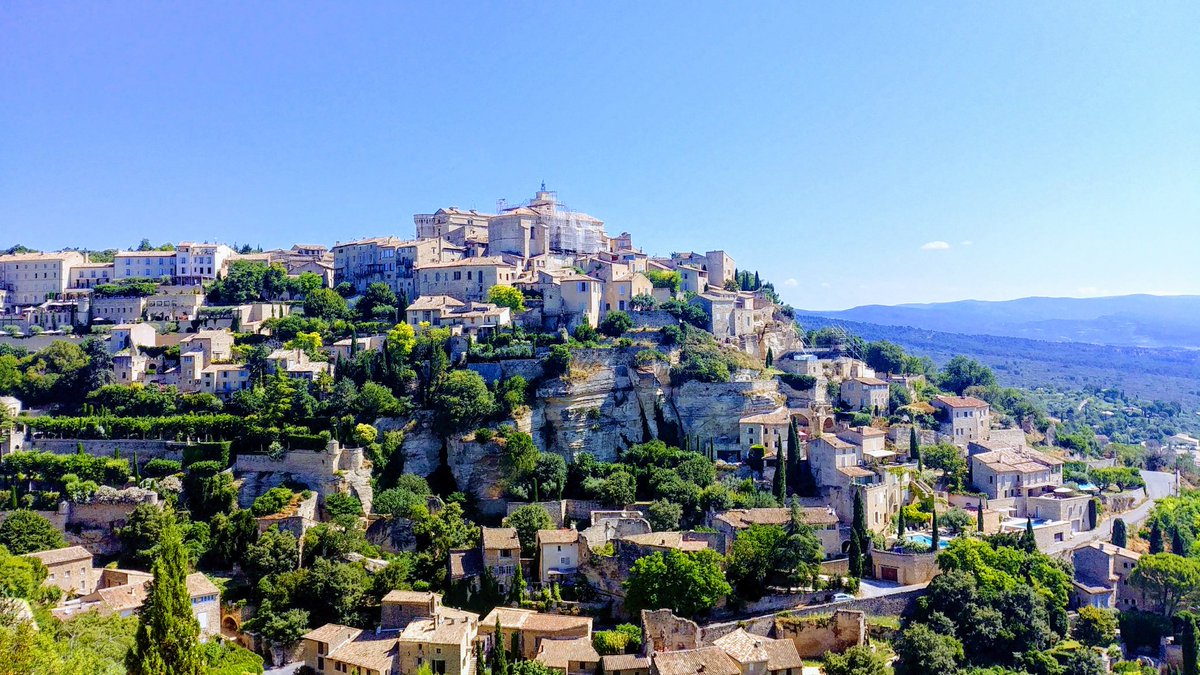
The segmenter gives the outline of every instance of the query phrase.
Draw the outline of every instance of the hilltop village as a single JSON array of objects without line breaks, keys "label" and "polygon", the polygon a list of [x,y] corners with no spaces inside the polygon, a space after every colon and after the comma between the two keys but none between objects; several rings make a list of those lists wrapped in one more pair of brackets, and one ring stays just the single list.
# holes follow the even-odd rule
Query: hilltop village
[{"label": "hilltop village", "polygon": [[[127,637],[173,558],[212,672],[262,672],[264,666],[319,674],[581,675],[781,675],[901,672],[1141,673],[1195,665],[1199,640],[1190,609],[1200,570],[1191,557],[1200,504],[1168,471],[1140,471],[1146,463],[1092,438],[1060,437],[1055,422],[969,357],[937,367],[888,343],[867,343],[835,330],[804,332],[767,281],[722,250],[648,255],[628,232],[612,237],[599,219],[567,208],[543,185],[532,200],[489,214],[451,208],[414,216],[414,238],[389,236],[265,251],[210,242],[139,246],[137,250],[36,252],[17,248],[0,257],[0,390],[2,405],[0,564],[12,637],[68,664],[83,654],[54,651],[66,639],[100,629]],[[1162,452],[1195,453],[1195,440],[1179,435]]]}]

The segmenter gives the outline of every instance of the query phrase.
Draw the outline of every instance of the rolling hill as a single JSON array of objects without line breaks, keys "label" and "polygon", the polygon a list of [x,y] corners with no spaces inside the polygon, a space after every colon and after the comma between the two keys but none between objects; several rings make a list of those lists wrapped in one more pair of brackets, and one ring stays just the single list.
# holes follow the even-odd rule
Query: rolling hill
[{"label": "rolling hill", "polygon": [[1200,349],[1200,296],[1129,295],[1097,298],[1066,298],[1032,297],[1006,301],[983,301],[969,300],[945,303],[885,305],[866,305],[840,311],[800,313],[839,320],[887,326],[901,326],[947,333],[1000,336],[1044,341],[1139,347]]}]

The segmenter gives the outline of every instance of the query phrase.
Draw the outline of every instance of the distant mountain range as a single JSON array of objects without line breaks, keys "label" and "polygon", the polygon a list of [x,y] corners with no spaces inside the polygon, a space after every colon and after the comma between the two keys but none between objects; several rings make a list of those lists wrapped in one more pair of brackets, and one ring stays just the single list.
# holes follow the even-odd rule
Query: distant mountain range
[{"label": "distant mountain range", "polygon": [[1094,298],[1066,298],[1030,297],[1007,301],[982,301],[970,300],[944,303],[860,306],[840,311],[798,311],[802,323],[805,315],[814,315],[836,320],[900,327],[908,327],[939,332],[1021,338],[1053,342],[1075,342],[1101,345],[1200,349],[1200,296],[1158,296],[1145,294]]}]

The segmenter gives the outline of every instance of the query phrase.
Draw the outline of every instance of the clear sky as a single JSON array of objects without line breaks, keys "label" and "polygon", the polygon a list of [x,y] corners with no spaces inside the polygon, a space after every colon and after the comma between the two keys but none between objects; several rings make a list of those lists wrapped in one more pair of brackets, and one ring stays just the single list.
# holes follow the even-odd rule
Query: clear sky
[{"label": "clear sky", "polygon": [[1200,2],[963,3],[371,2],[8,2],[0,3],[0,243],[39,247],[129,247],[141,240],[213,240],[278,246],[412,232],[412,214],[452,205],[491,211],[497,199],[526,200],[543,180],[569,205],[603,219],[612,233],[628,230],[647,253],[725,248],[742,268],[759,269],[797,307],[826,310],[859,304],[1142,292],[1200,294]]}]

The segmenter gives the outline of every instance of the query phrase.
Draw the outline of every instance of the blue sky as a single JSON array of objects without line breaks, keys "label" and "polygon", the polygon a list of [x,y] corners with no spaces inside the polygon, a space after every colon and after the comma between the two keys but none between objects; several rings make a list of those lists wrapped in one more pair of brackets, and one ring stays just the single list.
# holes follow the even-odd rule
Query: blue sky
[{"label": "blue sky", "polygon": [[48,3],[17,0],[0,4],[0,241],[44,248],[130,246],[141,240],[210,239],[275,246],[384,234],[411,235],[411,214],[450,205],[491,211],[497,198],[528,199],[542,179],[569,205],[604,219],[610,232],[630,231],[647,252],[725,247],[744,268],[759,269],[796,307],[828,309],[860,304],[1143,292],[1200,294],[1200,3],[668,3],[282,3]]}]

